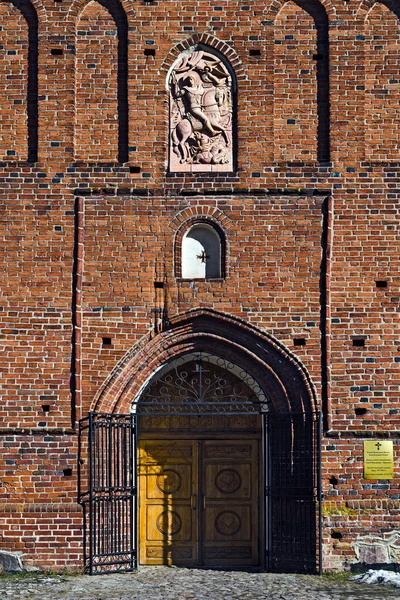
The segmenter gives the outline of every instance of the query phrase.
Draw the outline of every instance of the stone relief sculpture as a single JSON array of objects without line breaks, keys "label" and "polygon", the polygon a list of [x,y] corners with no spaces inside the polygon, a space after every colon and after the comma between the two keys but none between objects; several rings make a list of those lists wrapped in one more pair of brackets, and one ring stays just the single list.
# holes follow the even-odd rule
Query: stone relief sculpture
[{"label": "stone relief sculpture", "polygon": [[171,71],[168,82],[170,97],[170,153],[169,166],[171,172],[210,171],[233,171],[232,122],[232,78],[224,62],[214,54],[201,50],[195,50],[180,56]]}]

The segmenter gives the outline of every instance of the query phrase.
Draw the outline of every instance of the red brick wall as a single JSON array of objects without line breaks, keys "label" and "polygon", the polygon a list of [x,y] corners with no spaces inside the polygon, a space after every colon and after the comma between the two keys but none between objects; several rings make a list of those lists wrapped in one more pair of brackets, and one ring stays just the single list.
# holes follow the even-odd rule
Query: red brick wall
[{"label": "red brick wall", "polygon": [[110,12],[96,2],[90,2],[81,13],[77,24],[76,53],[75,71],[76,77],[75,113],[76,117],[75,142],[75,156],[76,160],[93,161],[103,160],[109,163],[118,159],[118,113],[117,90],[118,52],[118,40],[116,24]]},{"label": "red brick wall", "polygon": [[[72,333],[70,304],[71,294],[72,248],[69,241],[73,239],[73,221],[64,215],[57,198],[49,198],[44,202],[27,187],[10,196],[12,201],[3,203],[1,211],[1,225],[3,240],[0,252],[4,268],[0,275],[2,294],[1,316],[2,386],[2,408],[4,415],[1,427],[25,427],[30,428],[39,426],[71,426],[69,381],[70,375],[71,350],[68,340]],[[45,414],[42,405],[51,405],[51,411]],[[22,178],[17,185],[22,187]]]},{"label": "red brick wall", "polygon": [[[313,359],[319,352],[319,286],[321,257],[322,199],[318,197],[276,197],[259,199],[244,196],[238,201],[231,197],[217,199],[179,199],[153,198],[150,206],[146,198],[102,198],[85,200],[85,271],[83,289],[83,323],[82,374],[84,382],[84,413],[89,410],[96,392],[118,359],[143,337],[152,335],[154,324],[154,309],[160,306],[154,281],[166,281],[166,298],[161,300],[162,308],[166,307],[170,318],[198,307],[210,307],[222,313],[226,312],[276,336],[293,350],[295,337],[306,338],[306,345],[295,350],[313,374],[314,383],[318,387],[320,380],[320,367]],[[190,281],[178,280],[173,276],[174,242],[174,229],[169,226],[171,218],[190,205],[192,213],[204,214],[206,206],[221,211],[229,225],[225,281],[196,281],[194,286]],[[112,348],[102,346],[102,337],[112,336]],[[108,251],[116,256],[111,266]],[[281,229],[282,219],[288,224],[288,228]]]},{"label": "red brick wall", "polygon": [[[0,484],[1,518],[6,525],[2,548],[23,551],[29,560],[51,567],[78,564],[80,511],[76,503],[76,418],[94,406],[100,390],[120,360],[159,335],[158,310],[166,308],[170,319],[197,307],[231,315],[278,339],[308,371],[330,428],[324,440],[323,471],[327,507],[324,519],[326,568],[356,562],[354,543],[367,530],[379,536],[398,527],[398,466],[394,481],[369,483],[362,480],[362,438],[370,434],[393,438],[398,459],[399,415],[399,260],[398,63],[396,58],[399,30],[397,3],[350,2],[335,1],[292,3],[231,0],[217,4],[210,0],[88,4],[65,1],[35,4],[39,22],[39,64],[28,58],[28,19],[8,2],[0,2],[2,34],[0,61],[0,143],[3,160],[0,164],[1,303],[0,312],[2,474]],[[225,53],[237,77],[237,172],[230,174],[171,175],[167,174],[168,122],[167,71],[181,51],[200,41]],[[210,215],[225,231],[227,242],[226,280],[190,283],[175,278],[174,251],[178,229],[197,215]],[[31,87],[37,74],[39,127],[35,127],[35,106],[27,108],[27,71]],[[123,47],[118,50],[116,33],[125,36],[123,9],[126,13],[129,40],[126,69]],[[25,162],[34,145],[38,136],[38,162]],[[328,23],[329,54],[324,36],[316,23]],[[66,464],[73,467],[72,479],[60,474]],[[158,280],[167,283],[162,294],[153,284]],[[329,60],[329,78],[318,62]],[[305,346],[294,346],[294,338],[305,338]],[[129,114],[123,102],[127,83]],[[70,551],[65,548],[66,533],[71,537]],[[365,339],[364,346],[353,345],[353,339]],[[111,346],[102,344],[104,336],[112,339]],[[387,287],[376,287],[376,281],[387,281]],[[330,269],[327,291],[324,272]],[[332,198],[329,216],[327,198]]]},{"label": "red brick wall", "polygon": [[0,2],[1,44],[0,78],[1,82],[0,95],[0,159],[5,160],[26,160],[28,143],[27,128],[27,85],[28,63],[28,24],[22,13],[10,2]]},{"label": "red brick wall", "polygon": [[315,161],[317,157],[317,137],[318,122],[317,99],[317,62],[314,56],[318,53],[316,24],[313,17],[293,2],[287,2],[283,6],[275,22],[274,33],[275,50],[274,59],[274,137],[275,161]]},{"label": "red brick wall", "polygon": [[[324,559],[326,568],[335,569],[350,568],[355,562],[355,545],[369,537],[369,544],[374,543],[373,538],[383,538],[387,542],[393,532],[398,530],[400,511],[398,492],[394,481],[363,480],[363,440],[347,438],[326,440],[323,445],[324,467],[324,477],[323,486],[324,490],[323,519]],[[396,479],[400,476],[396,467]],[[396,558],[391,562],[397,562]]]},{"label": "red brick wall", "polygon": [[0,550],[23,552],[26,564],[33,563],[46,568],[61,569],[67,566],[78,565],[81,559],[81,512],[74,501],[77,483],[76,472],[71,477],[63,472],[70,467],[75,471],[76,459],[76,445],[73,436],[46,435],[41,434],[37,436],[3,435],[2,442],[3,457],[0,469],[1,484],[0,501],[0,519],[2,533],[0,543]]}]

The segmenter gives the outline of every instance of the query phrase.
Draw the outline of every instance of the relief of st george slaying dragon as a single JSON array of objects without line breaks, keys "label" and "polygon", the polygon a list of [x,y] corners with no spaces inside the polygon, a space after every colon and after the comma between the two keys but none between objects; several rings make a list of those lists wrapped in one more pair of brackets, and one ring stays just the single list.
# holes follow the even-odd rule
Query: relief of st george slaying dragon
[{"label": "relief of st george slaying dragon", "polygon": [[215,55],[201,50],[195,50],[180,57],[171,70],[169,78],[170,106],[170,172],[198,171],[231,171],[233,167],[232,128],[232,78],[224,62]]}]

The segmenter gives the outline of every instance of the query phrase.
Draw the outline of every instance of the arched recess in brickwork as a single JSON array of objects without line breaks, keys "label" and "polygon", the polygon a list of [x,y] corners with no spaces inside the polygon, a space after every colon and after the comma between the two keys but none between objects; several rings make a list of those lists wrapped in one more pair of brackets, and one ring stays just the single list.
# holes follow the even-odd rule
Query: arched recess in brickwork
[{"label": "arched recess in brickwork", "polygon": [[4,48],[4,55],[0,64],[0,108],[2,116],[0,123],[0,154],[2,159],[9,160],[27,160],[34,163],[37,159],[38,143],[38,18],[36,10],[29,0],[11,0],[0,3],[0,21],[2,25],[1,41]]},{"label": "arched recess in brickwork", "polygon": [[202,206],[201,208],[194,206],[190,206],[176,214],[169,224],[174,233],[174,273],[177,278],[182,277],[181,261],[183,257],[181,253],[183,236],[189,229],[197,223],[209,223],[217,231],[221,241],[221,277],[225,277],[228,275],[229,257],[229,229],[232,227],[233,223],[225,213],[215,206]]},{"label": "arched recess in brickwork", "polygon": [[37,14],[39,23],[42,24],[48,21],[48,14],[42,2],[42,0],[30,0],[31,5],[33,6]]},{"label": "arched recess in brickwork", "polygon": [[400,157],[400,115],[399,111],[400,97],[400,64],[399,60],[400,46],[400,4],[386,0],[372,3],[365,15],[364,26],[365,36],[365,156],[367,160],[384,161],[389,160],[399,161]]},{"label": "arched recess in brickwork", "polygon": [[274,134],[275,142],[274,149],[275,159],[279,161],[288,161],[327,162],[330,158],[330,117],[329,94],[329,41],[328,18],[326,8],[317,0],[290,0],[286,2],[276,3],[269,11],[273,21],[275,42],[274,47]]},{"label": "arched recess in brickwork", "polygon": [[176,232],[174,244],[174,266],[175,276],[179,278],[194,279],[200,278],[205,279],[225,278],[227,270],[227,238],[226,233],[216,219],[201,215],[196,215],[186,221]]},{"label": "arched recess in brickwork", "polygon": [[170,172],[231,172],[235,170],[236,160],[236,102],[237,86],[235,72],[227,56],[218,49],[199,41],[196,45],[182,50],[168,71],[166,82],[169,98],[169,154],[168,163]]},{"label": "arched recess in brickwork", "polygon": [[363,0],[360,5],[357,12],[357,16],[361,18],[365,18],[366,14],[371,10],[371,8],[378,4],[382,4],[385,6],[400,18],[400,4],[395,0]]},{"label": "arched recess in brickwork", "polygon": [[75,159],[85,161],[126,162],[128,157],[128,25],[126,13],[118,0],[94,0],[84,4],[76,22],[75,99]]},{"label": "arched recess in brickwork", "polygon": [[271,410],[278,412],[310,412],[316,410],[316,394],[307,371],[294,355],[274,338],[252,327],[238,319],[212,311],[198,309],[172,319],[168,329],[149,342],[145,341],[132,349],[117,365],[93,402],[91,410],[98,412],[113,413],[129,413],[133,402],[138,398],[142,389],[152,376],[169,361],[191,352],[202,351],[214,354],[230,361],[246,370],[258,383],[271,403]]}]

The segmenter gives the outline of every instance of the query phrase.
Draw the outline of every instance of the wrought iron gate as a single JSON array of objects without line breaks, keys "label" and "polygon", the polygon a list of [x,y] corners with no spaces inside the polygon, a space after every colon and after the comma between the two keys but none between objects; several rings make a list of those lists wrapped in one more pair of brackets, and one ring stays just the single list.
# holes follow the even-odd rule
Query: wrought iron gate
[{"label": "wrought iron gate", "polygon": [[229,361],[203,352],[195,352],[170,362],[167,372],[163,369],[135,401],[135,413],[127,415],[112,415],[92,413],[80,422],[79,449],[79,500],[84,510],[84,553],[85,569],[89,574],[135,570],[137,563],[137,511],[136,458],[137,420],[147,416],[260,415],[264,419],[263,434],[265,443],[263,476],[265,480],[266,568],[271,571],[314,573],[321,572],[321,490],[320,473],[321,417],[320,413],[276,414],[257,382],[247,373]]},{"label": "wrought iron gate", "polygon": [[[268,571],[315,573],[321,572],[321,496],[320,467],[321,414],[279,414],[265,413],[264,418],[264,430],[266,469],[266,509],[267,538],[266,567]],[[108,415],[92,413],[80,422],[79,451],[79,501],[83,507],[84,517],[84,557],[85,571],[91,574],[119,571],[133,571],[137,564],[136,515],[136,415]]]},{"label": "wrought iron gate", "polygon": [[88,417],[79,422],[79,502],[83,506],[84,518],[84,564],[86,572],[93,575],[107,572],[122,571],[131,571],[136,568],[137,560],[135,532],[136,510],[136,470],[135,415],[110,415],[90,413]]},{"label": "wrought iron gate", "polygon": [[321,514],[321,458],[320,454],[322,417],[319,413],[287,414],[271,414],[265,415],[267,437],[266,457],[268,457],[266,494],[268,517],[267,570],[281,572],[321,573],[322,569]]}]

